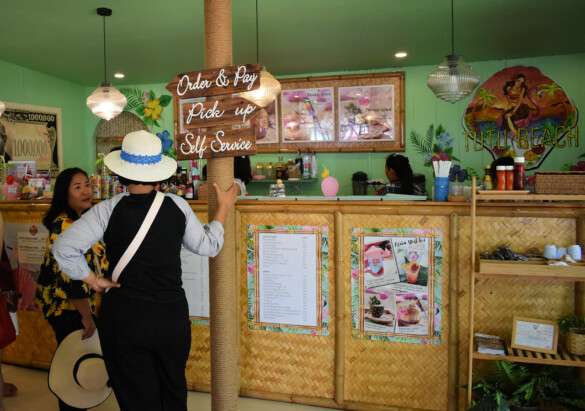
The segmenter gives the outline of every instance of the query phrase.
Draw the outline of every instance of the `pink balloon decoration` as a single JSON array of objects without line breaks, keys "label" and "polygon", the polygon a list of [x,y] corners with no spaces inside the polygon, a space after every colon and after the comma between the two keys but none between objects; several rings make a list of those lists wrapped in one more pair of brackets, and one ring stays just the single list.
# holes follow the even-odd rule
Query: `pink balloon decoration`
[{"label": "pink balloon decoration", "polygon": [[337,180],[333,177],[329,176],[324,179],[323,180],[321,184],[322,191],[324,196],[327,197],[335,197],[337,194],[339,188],[339,184]]}]

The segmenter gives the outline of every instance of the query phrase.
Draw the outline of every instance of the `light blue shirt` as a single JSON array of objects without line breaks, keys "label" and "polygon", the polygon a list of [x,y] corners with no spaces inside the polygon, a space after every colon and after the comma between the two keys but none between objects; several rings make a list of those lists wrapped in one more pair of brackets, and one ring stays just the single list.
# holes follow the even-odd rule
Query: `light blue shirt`
[{"label": "light blue shirt", "polygon": [[[126,192],[118,195],[109,200],[100,202],[85,213],[65,231],[59,235],[52,247],[53,254],[59,265],[59,269],[75,280],[82,280],[90,274],[90,270],[84,255],[91,245],[102,239],[112,213],[118,202],[131,193]],[[188,203],[179,196],[168,193],[164,195],[170,197],[184,214],[186,219],[185,232],[182,239],[183,246],[188,250],[202,256],[215,257],[223,246],[224,229],[221,223],[216,221],[203,225],[197,218]]]}]

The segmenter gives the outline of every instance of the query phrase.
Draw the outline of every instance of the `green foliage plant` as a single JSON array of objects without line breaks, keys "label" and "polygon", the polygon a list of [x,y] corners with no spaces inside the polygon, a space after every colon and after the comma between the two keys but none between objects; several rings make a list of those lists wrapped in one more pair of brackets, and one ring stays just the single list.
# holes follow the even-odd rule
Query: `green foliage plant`
[{"label": "green foliage plant", "polygon": [[523,364],[499,360],[492,362],[492,370],[484,378],[473,385],[474,398],[470,410],[499,411],[508,411],[511,407],[560,406],[567,410],[574,410],[585,409],[585,385],[574,373],[572,367],[553,366],[538,364]]}]

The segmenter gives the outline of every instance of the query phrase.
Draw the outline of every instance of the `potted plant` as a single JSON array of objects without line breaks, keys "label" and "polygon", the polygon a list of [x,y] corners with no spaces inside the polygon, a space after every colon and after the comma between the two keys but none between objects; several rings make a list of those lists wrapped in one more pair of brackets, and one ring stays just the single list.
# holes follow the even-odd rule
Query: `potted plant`
[{"label": "potted plant", "polygon": [[575,410],[585,408],[585,386],[581,380],[575,376],[571,367],[552,366],[537,364],[523,364],[505,361],[494,361],[492,365],[492,371],[473,386],[473,401],[469,410],[496,410],[500,411],[515,410]]},{"label": "potted plant", "polygon": [[558,326],[561,333],[566,336],[566,348],[568,352],[577,355],[585,355],[585,318],[580,318],[575,314],[567,314],[558,318],[557,321]]}]

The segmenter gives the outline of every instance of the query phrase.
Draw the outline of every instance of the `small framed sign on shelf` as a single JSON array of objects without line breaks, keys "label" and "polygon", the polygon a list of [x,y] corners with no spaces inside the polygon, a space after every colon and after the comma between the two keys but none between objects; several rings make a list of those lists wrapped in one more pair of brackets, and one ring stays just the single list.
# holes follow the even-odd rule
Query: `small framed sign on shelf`
[{"label": "small framed sign on shelf", "polygon": [[538,352],[553,354],[557,354],[558,330],[557,325],[555,321],[529,318],[514,316],[513,323],[513,329],[511,347],[521,349]]}]

